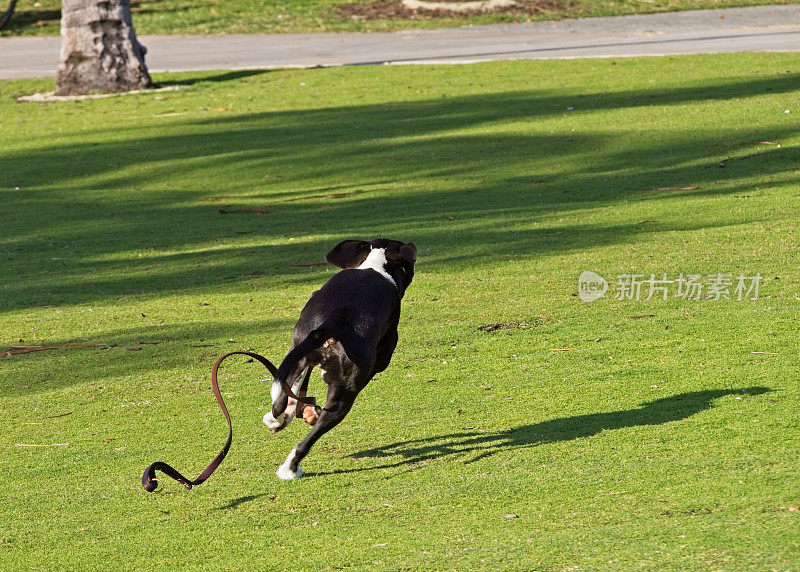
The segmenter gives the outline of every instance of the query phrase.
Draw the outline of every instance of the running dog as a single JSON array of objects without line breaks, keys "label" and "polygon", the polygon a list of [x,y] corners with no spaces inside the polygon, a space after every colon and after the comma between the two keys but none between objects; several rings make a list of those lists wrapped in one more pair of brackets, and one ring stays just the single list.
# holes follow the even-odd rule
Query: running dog
[{"label": "running dog", "polygon": [[[293,333],[292,347],[279,367],[271,388],[272,410],[262,418],[272,434],[284,429],[295,416],[300,415],[313,427],[309,433],[290,453],[275,474],[286,481],[299,478],[303,475],[299,465],[319,438],[338,424],[350,410],[358,394],[376,374],[387,368],[398,341],[397,329],[402,299],[413,278],[417,252],[415,244],[387,239],[377,239],[370,241],[346,240],[334,247],[326,256],[327,261],[343,269],[313,294],[301,312]],[[325,406],[320,411],[309,405],[297,404],[283,389],[285,383],[302,401],[314,366],[320,366],[322,377],[328,388]]]}]

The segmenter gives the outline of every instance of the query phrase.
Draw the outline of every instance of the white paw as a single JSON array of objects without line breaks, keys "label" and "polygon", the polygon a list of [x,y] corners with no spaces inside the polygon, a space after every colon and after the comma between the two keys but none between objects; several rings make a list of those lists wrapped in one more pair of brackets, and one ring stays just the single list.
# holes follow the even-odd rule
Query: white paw
[{"label": "white paw", "polygon": [[281,414],[277,419],[272,415],[271,411],[264,415],[263,422],[267,427],[272,434],[276,433],[285,427],[291,419],[287,419],[286,413]]},{"label": "white paw", "polygon": [[302,477],[303,473],[302,469],[298,468],[296,472],[291,471],[291,469],[286,465],[281,465],[276,472],[276,474],[280,479],[285,480],[291,480],[298,479]]}]

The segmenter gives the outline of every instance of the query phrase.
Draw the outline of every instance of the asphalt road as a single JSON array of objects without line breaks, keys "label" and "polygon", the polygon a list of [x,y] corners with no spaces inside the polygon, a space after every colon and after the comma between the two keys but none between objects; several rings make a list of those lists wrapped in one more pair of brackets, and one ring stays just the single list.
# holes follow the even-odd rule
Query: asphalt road
[{"label": "asphalt road", "polygon": [[[572,20],[379,33],[185,36],[142,36],[141,41],[148,49],[147,63],[151,72],[382,64],[466,63],[492,60],[621,57],[752,51],[767,52],[800,52],[800,4]],[[0,38],[0,79],[55,76],[61,40],[57,37],[40,38]]]}]

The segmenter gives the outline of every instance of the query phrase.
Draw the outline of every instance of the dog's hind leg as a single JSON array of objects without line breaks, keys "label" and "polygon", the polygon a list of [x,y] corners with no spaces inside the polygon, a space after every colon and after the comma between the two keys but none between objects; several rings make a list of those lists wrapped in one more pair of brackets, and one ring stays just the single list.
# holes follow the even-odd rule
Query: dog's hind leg
[{"label": "dog's hind leg", "polygon": [[[264,423],[272,434],[282,430],[291,422],[294,417],[296,403],[294,399],[290,398],[283,390],[282,384],[276,380],[272,384],[271,389],[272,407],[271,411],[264,415],[263,420]],[[297,395],[301,388],[307,388],[313,367],[313,365],[305,365],[298,367],[287,382],[291,385],[293,393]]]},{"label": "dog's hind leg", "polygon": [[283,464],[277,470],[276,475],[283,480],[290,480],[300,478],[303,474],[299,464],[308,453],[310,449],[319,438],[338,424],[347,414],[350,410],[356,397],[357,393],[345,389],[340,386],[330,385],[329,389],[326,404],[308,435],[292,450]]}]

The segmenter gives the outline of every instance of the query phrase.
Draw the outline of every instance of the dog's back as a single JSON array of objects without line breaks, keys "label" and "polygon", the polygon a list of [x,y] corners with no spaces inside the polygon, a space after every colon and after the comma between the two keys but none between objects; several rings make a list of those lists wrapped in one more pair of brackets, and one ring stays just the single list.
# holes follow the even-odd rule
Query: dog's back
[{"label": "dog's back", "polygon": [[330,324],[332,337],[339,335],[355,334],[366,343],[375,345],[389,327],[396,326],[399,316],[400,298],[396,288],[378,273],[370,270],[346,269],[336,274],[319,290],[314,292],[301,313],[294,331],[294,344],[299,344],[314,330],[325,324]]}]

